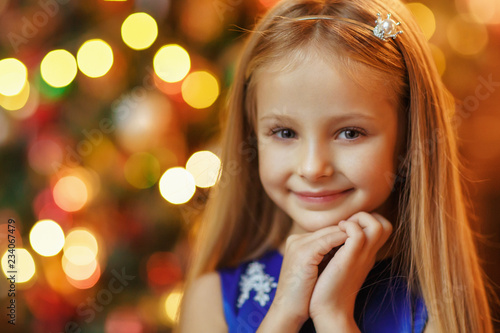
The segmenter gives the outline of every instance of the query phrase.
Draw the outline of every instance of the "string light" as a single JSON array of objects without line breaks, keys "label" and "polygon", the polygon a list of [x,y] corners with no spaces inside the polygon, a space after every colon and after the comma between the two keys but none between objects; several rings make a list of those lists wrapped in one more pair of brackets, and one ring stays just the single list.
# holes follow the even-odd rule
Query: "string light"
[{"label": "string light", "polygon": [[186,103],[192,107],[198,109],[206,108],[212,105],[219,96],[219,85],[216,78],[211,74],[205,71],[199,71],[191,73],[187,76],[182,85],[182,95]]},{"label": "string light", "polygon": [[113,52],[110,46],[104,41],[100,39],[93,39],[85,42],[79,49],[77,55],[77,61],[79,69],[86,75],[92,78],[95,78],[103,76],[109,71],[113,64]]},{"label": "string light", "polygon": [[13,96],[19,94],[23,88],[26,84],[27,78],[27,69],[25,65],[19,60],[15,58],[9,58],[0,60],[0,94],[7,96]]},{"label": "string light", "polygon": [[185,203],[191,199],[194,194],[196,190],[195,180],[191,174],[185,169],[181,167],[175,167],[167,170],[161,177],[159,183],[159,188],[160,192],[164,199],[174,204],[181,204]]},{"label": "string light", "polygon": [[55,221],[51,220],[41,220],[36,223],[32,228],[29,236],[31,245],[34,250],[39,254],[43,256],[53,256],[59,253],[62,249],[64,245],[64,233],[61,227]]},{"label": "string light", "polygon": [[158,27],[155,19],[146,13],[140,12],[138,13],[134,13],[128,16],[124,21],[121,28],[121,35],[124,43],[134,50],[141,50],[149,48],[157,38],[158,34]]},{"label": "string light", "polygon": [[54,199],[57,205],[62,209],[69,212],[79,211],[86,203],[88,199],[88,190],[86,185],[82,179],[78,177],[74,176],[65,176],[58,180],[54,187],[53,192]]},{"label": "string light", "polygon": [[[6,277],[12,276],[12,271],[14,267],[16,272],[15,277],[15,283],[23,283],[27,282],[34,276],[36,268],[35,267],[35,263],[32,256],[26,249],[22,248],[15,248],[14,252],[12,249],[6,251],[2,257],[1,262],[3,271]],[[14,262],[16,266],[11,266],[12,260],[12,255],[16,256],[15,257]]]},{"label": "string light", "polygon": [[200,151],[193,154],[188,160],[186,164],[186,168],[194,177],[196,186],[203,188],[207,188],[213,186],[217,182],[219,175],[221,164],[219,157],[213,153],[209,151]]},{"label": "string light", "polygon": [[457,52],[466,56],[470,56],[478,54],[486,47],[488,40],[488,32],[484,25],[478,22],[470,15],[458,15],[449,22],[447,30],[447,34],[450,45]]},{"label": "string light", "polygon": [[162,80],[171,83],[181,81],[188,73],[191,67],[191,61],[188,52],[180,46],[176,44],[171,44],[161,47],[154,57],[153,64],[155,72]]},{"label": "string light", "polygon": [[51,86],[58,88],[64,87],[70,84],[76,76],[77,72],[77,64],[73,55],[67,51],[62,49],[49,52],[43,59],[40,66],[41,76]]}]

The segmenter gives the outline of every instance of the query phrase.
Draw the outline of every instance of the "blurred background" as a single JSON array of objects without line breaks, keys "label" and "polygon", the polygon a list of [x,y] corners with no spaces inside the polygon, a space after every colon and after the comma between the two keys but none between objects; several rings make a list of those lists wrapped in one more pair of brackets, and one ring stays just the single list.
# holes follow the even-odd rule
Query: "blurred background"
[{"label": "blurred background", "polygon": [[[0,0],[0,254],[3,273],[7,277],[16,271],[17,282],[12,286],[8,278],[0,278],[0,331],[39,332],[170,332],[175,324],[193,234],[211,186],[215,184],[220,165],[217,142],[219,117],[244,35],[241,28],[251,28],[257,19],[276,0],[135,0],[122,1],[88,0]],[[460,147],[464,164],[470,169],[468,188],[472,198],[471,214],[476,215],[473,228],[483,236],[479,246],[484,268],[498,293],[500,245],[500,109],[500,0],[457,0],[408,3],[430,42],[437,66],[446,84],[458,100],[454,122],[460,137]],[[15,263],[11,258],[13,247],[16,251]]]}]

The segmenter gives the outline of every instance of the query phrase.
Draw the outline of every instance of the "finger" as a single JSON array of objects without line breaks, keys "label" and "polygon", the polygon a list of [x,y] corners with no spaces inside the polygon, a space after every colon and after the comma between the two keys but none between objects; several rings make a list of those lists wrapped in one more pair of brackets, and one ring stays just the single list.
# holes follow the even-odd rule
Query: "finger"
[{"label": "finger", "polygon": [[345,232],[336,227],[337,228],[328,228],[331,232],[324,231],[318,235],[293,235],[289,237],[286,242],[286,253],[292,253],[296,260],[306,262],[310,264],[316,265],[320,263],[325,255],[331,251],[335,247],[337,247],[345,243],[347,236]]},{"label": "finger", "polygon": [[345,231],[348,237],[346,241],[344,246],[350,251],[355,253],[361,250],[365,244],[366,236],[361,227],[357,222],[351,221],[341,221],[339,224],[340,229]]},{"label": "finger", "polygon": [[387,241],[389,238],[393,230],[393,227],[391,222],[381,215],[377,213],[372,213],[371,215],[379,221],[379,222],[382,227],[382,231],[377,242],[374,246],[378,249],[381,248]]},{"label": "finger", "polygon": [[348,237],[345,231],[338,230],[325,235],[311,243],[314,244],[314,249],[315,253],[316,253],[322,257],[329,253],[332,249],[341,245],[345,243]]},{"label": "finger", "polygon": [[358,223],[363,230],[366,235],[368,243],[370,247],[378,245],[381,239],[384,235],[384,228],[381,221],[375,217],[371,214],[364,212],[360,212],[347,219],[350,221],[354,221]]},{"label": "finger", "polygon": [[393,226],[391,222],[381,215],[377,213],[372,213],[372,214],[381,224],[384,230],[384,236],[388,238],[392,232],[393,230]]}]

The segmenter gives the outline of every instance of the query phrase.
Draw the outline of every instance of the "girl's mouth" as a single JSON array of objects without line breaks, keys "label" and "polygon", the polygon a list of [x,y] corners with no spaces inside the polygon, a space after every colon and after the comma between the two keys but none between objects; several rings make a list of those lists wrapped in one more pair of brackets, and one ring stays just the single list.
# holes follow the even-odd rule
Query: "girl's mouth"
[{"label": "girl's mouth", "polygon": [[310,192],[293,192],[299,200],[309,203],[326,203],[334,201],[344,196],[348,193],[353,190],[352,188],[347,190],[337,191],[332,191]]}]

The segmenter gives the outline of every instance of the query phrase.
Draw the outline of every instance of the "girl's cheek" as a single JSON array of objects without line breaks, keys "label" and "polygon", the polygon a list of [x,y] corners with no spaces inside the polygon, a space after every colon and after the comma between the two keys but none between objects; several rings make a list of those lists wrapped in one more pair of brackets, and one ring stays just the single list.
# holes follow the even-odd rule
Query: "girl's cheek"
[{"label": "girl's cheek", "polygon": [[387,172],[391,172],[393,168],[393,160],[390,154],[375,150],[364,150],[366,151],[352,152],[346,155],[341,163],[342,167],[340,167],[346,175],[351,181],[360,184],[368,184],[376,182],[383,177]]}]

